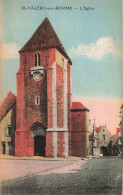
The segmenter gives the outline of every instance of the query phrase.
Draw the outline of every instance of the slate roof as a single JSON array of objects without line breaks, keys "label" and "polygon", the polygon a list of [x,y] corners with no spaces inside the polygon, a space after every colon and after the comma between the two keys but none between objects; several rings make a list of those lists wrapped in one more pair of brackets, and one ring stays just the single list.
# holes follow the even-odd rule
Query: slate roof
[{"label": "slate roof", "polygon": [[10,91],[7,96],[4,100],[3,102],[0,106],[0,122],[2,119],[12,107],[15,103],[16,101],[16,96]]},{"label": "slate roof", "polygon": [[71,110],[76,110],[89,111],[81,102],[72,102],[72,106]]},{"label": "slate roof", "polygon": [[29,40],[19,52],[33,51],[38,50],[52,48],[58,48],[65,56],[66,57],[71,61],[66,52],[60,41],[51,24],[48,18],[46,17]]}]

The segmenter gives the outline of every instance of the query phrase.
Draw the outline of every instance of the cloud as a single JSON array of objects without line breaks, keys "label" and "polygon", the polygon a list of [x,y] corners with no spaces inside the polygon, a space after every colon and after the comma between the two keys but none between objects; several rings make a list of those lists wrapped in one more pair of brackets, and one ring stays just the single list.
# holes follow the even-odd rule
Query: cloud
[{"label": "cloud", "polygon": [[1,57],[3,59],[12,59],[19,58],[18,50],[21,48],[19,47],[14,43],[10,42],[10,43],[5,44],[4,43],[0,49]]},{"label": "cloud", "polygon": [[118,56],[123,56],[123,51],[121,51],[117,46],[117,42],[112,38],[114,37],[103,37],[99,39],[98,39],[96,43],[91,43],[87,45],[85,44],[79,44],[77,48],[72,47],[69,52],[69,53],[71,57],[78,56],[87,56],[87,57],[99,60],[100,59],[104,56],[111,54]]},{"label": "cloud", "polygon": [[72,97],[72,101],[79,101],[86,107],[90,110],[89,115],[90,120],[91,118],[92,125],[95,117],[96,121],[96,126],[103,125],[105,125],[106,124],[109,131],[113,134],[115,134],[116,130],[119,126],[119,124],[121,119],[120,114],[120,108],[123,102],[123,99],[107,98],[90,97],[74,96]]}]

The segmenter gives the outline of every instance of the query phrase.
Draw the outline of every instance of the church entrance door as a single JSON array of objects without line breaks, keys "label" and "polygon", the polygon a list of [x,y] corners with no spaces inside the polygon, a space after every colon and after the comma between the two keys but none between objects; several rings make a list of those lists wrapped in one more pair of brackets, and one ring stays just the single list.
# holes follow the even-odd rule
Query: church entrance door
[{"label": "church entrance door", "polygon": [[32,131],[32,136],[34,139],[34,155],[37,156],[45,156],[46,139],[46,133],[44,129],[42,128],[41,124],[37,123],[33,126]]},{"label": "church entrance door", "polygon": [[46,137],[42,136],[37,136],[35,137],[34,138],[34,155],[37,156],[45,156],[45,152],[46,142]]}]

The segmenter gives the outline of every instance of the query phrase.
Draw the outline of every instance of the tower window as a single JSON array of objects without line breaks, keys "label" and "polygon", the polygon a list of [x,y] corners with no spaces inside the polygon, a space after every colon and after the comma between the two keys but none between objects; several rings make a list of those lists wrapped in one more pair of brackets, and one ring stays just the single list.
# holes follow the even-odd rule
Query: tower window
[{"label": "tower window", "polygon": [[39,96],[35,96],[35,105],[39,105],[40,103],[40,97]]},{"label": "tower window", "polygon": [[35,55],[35,66],[40,66],[40,56],[37,52]]}]

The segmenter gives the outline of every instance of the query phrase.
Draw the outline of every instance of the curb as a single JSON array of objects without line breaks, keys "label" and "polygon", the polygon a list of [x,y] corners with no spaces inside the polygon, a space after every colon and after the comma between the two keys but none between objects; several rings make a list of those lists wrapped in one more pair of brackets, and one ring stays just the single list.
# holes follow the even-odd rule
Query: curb
[{"label": "curb", "polygon": [[2,155],[1,154],[0,159],[11,160],[33,160],[48,161],[76,161],[81,160],[85,160],[89,159],[87,158],[78,157],[70,156],[67,158],[63,158],[57,157],[59,158],[53,158],[39,157],[34,157],[36,156],[32,157],[24,157],[12,156],[6,155]]}]

